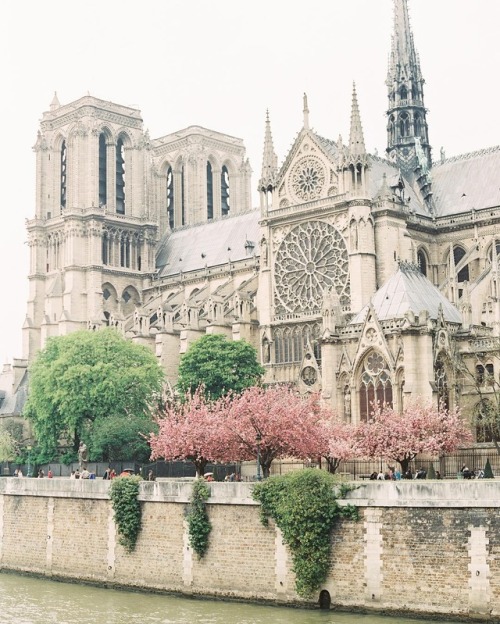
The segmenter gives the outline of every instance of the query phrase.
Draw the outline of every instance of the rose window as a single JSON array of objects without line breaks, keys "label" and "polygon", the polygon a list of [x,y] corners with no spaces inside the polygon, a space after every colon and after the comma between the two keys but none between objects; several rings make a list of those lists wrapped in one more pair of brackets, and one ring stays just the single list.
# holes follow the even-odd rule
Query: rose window
[{"label": "rose window", "polygon": [[325,182],[325,173],[323,165],[319,159],[311,156],[303,159],[299,161],[292,171],[291,180],[292,190],[296,197],[302,200],[308,201],[319,197]]},{"label": "rose window", "polygon": [[311,314],[320,312],[325,290],[333,287],[339,296],[341,305],[348,306],[350,296],[347,249],[343,237],[332,225],[318,221],[312,221],[296,226],[285,238],[278,249],[275,265],[275,303],[277,315],[290,314]]},{"label": "rose window", "polygon": [[383,358],[379,353],[373,352],[368,357],[366,361],[366,369],[374,376],[378,375],[385,367],[385,362]]}]

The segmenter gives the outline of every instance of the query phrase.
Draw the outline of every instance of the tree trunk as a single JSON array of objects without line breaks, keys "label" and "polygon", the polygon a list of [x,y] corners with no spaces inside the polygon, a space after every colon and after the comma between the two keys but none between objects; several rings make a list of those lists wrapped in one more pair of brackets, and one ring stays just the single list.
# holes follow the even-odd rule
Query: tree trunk
[{"label": "tree trunk", "polygon": [[328,472],[334,475],[341,461],[335,458],[325,457],[325,458],[327,462]]},{"label": "tree trunk", "polygon": [[196,475],[199,479],[200,478],[204,476],[207,460],[203,459],[198,459],[193,461],[196,469]]}]

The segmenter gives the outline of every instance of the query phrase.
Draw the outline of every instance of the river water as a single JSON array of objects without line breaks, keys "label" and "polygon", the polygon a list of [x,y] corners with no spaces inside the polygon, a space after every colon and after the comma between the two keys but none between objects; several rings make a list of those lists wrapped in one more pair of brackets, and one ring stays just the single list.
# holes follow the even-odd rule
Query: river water
[{"label": "river water", "polygon": [[182,598],[165,595],[130,592],[59,582],[7,573],[0,573],[0,624],[299,624],[428,624],[437,620],[417,620],[352,614],[245,604],[239,603]]}]

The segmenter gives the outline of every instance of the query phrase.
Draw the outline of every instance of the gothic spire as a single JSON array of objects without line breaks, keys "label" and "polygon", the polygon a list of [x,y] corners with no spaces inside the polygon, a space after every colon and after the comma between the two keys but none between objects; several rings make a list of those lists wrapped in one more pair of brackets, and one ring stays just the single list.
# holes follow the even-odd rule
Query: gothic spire
[{"label": "gothic spire", "polygon": [[416,52],[410,23],[407,0],[394,0],[394,31],[392,37],[392,43],[387,82],[388,86],[394,82],[398,82],[403,81],[411,76],[413,80],[422,81],[420,62]]},{"label": "gothic spire", "polygon": [[355,83],[353,83],[352,103],[351,114],[351,120],[349,142],[349,151],[352,156],[360,156],[366,154],[364,139],[356,91]]},{"label": "gothic spire", "polygon": [[266,112],[265,133],[262,164],[261,177],[259,183],[259,190],[264,192],[273,189],[276,183],[277,170],[278,170],[277,156],[274,150],[269,113],[268,109]]},{"label": "gothic spire", "polygon": [[423,88],[424,82],[420,66],[420,61],[415,48],[409,17],[408,0],[394,0],[394,29],[386,83],[388,90],[388,134],[387,155],[407,173],[414,173],[420,187],[424,199],[432,211],[432,192],[429,173],[431,166],[431,149],[429,142]]}]

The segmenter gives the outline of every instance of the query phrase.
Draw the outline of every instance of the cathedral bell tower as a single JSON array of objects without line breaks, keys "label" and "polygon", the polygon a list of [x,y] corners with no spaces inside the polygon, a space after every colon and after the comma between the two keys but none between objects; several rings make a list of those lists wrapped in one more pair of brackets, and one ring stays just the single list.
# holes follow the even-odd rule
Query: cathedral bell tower
[{"label": "cathedral bell tower", "polygon": [[389,158],[408,174],[414,174],[427,205],[432,202],[432,192],[429,172],[432,164],[423,88],[424,82],[420,66],[420,61],[416,52],[410,25],[407,0],[394,0],[394,30],[387,78],[388,96],[387,153]]},{"label": "cathedral bell tower", "polygon": [[29,295],[27,315],[24,327],[24,357],[31,359],[48,337],[68,333],[77,329],[105,324],[119,324],[134,311],[135,306],[140,303],[144,282],[154,270],[157,225],[150,216],[143,182],[149,162],[149,138],[143,131],[140,111],[95,98],[88,95],[68,105],[61,105],[55,95],[49,110],[43,114],[34,150],[36,154],[36,215],[27,224],[30,250]]}]

